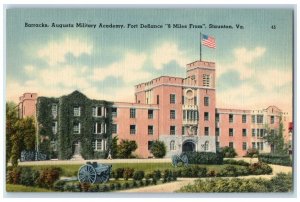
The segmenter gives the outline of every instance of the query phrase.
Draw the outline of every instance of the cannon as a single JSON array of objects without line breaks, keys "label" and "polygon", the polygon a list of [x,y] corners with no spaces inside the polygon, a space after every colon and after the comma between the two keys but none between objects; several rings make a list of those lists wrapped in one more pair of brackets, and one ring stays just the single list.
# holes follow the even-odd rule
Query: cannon
[{"label": "cannon", "polygon": [[172,158],[172,165],[175,167],[177,167],[180,162],[182,162],[184,166],[188,166],[188,158],[186,154],[182,154],[178,155],[173,155]]},{"label": "cannon", "polygon": [[78,171],[78,181],[81,183],[88,183],[93,184],[98,182],[103,183],[107,182],[109,180],[111,171],[112,165],[103,164],[99,164],[96,162],[87,162],[86,164],[81,166]]}]

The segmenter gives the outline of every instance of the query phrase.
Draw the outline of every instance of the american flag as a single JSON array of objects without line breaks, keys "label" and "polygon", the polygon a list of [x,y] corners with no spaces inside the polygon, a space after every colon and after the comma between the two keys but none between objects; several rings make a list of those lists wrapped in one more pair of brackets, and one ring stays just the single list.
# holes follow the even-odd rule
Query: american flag
[{"label": "american flag", "polygon": [[215,38],[207,35],[204,35],[203,33],[202,38],[202,45],[206,46],[210,48],[214,48],[215,50],[216,46],[216,43]]}]

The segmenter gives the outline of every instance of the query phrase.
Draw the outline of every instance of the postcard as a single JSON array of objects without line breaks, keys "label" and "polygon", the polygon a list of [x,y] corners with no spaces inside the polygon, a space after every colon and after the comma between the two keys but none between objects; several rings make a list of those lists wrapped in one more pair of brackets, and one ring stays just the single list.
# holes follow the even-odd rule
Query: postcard
[{"label": "postcard", "polygon": [[113,195],[123,192],[140,193],[238,193],[283,193],[294,194],[293,156],[293,113],[294,29],[294,7],[272,8],[218,8],[214,7],[150,8],[141,7],[123,8],[104,8],[97,7],[53,8],[31,7],[21,8],[7,7],[6,15],[6,193],[17,192],[83,193],[96,192],[100,195],[106,192]]}]

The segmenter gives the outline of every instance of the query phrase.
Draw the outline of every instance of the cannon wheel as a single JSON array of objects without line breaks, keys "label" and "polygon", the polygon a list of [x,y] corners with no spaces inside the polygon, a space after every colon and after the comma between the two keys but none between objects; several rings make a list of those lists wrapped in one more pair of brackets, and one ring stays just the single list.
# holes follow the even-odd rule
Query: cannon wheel
[{"label": "cannon wheel", "polygon": [[93,184],[96,180],[97,176],[96,170],[94,169],[92,165],[86,164],[88,165],[84,165],[79,168],[78,175],[78,179],[80,183],[89,183]]},{"label": "cannon wheel", "polygon": [[102,172],[99,176],[98,174],[98,178],[101,183],[106,183],[109,179],[109,173],[105,172],[103,174]]}]

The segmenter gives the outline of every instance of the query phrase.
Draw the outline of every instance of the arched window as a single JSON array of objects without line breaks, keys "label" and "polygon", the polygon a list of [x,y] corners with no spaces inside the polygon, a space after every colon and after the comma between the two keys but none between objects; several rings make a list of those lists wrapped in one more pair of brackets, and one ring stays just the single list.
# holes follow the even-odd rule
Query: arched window
[{"label": "arched window", "polygon": [[208,151],[209,149],[209,141],[205,141],[204,148],[205,151]]},{"label": "arched window", "polygon": [[175,141],[173,139],[170,143],[170,150],[175,150]]}]

